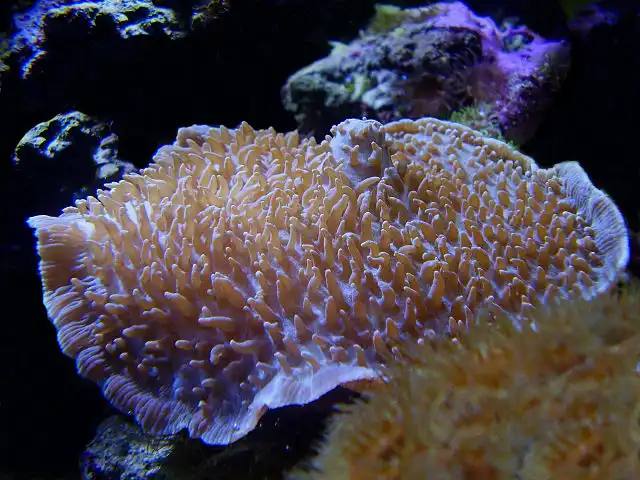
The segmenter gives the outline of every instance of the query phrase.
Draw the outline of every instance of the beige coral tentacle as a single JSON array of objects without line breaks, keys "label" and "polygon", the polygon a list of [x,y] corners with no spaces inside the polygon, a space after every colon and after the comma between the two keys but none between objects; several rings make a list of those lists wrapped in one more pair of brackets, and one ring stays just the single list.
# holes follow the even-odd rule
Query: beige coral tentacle
[{"label": "beige coral tentacle", "polygon": [[63,351],[76,360],[79,373],[97,382],[113,405],[132,415],[151,433],[172,433],[187,427],[191,435],[213,445],[233,442],[252,430],[266,409],[312,401],[337,386],[371,382],[388,360],[402,361],[398,345],[420,342],[435,335],[458,335],[482,310],[506,315],[516,324],[526,321],[536,308],[559,298],[589,297],[610,287],[627,262],[628,251],[625,225],[614,204],[573,165],[541,170],[529,157],[463,126],[434,119],[404,120],[385,125],[373,121],[352,119],[339,124],[323,142],[241,124],[236,128],[197,126],[180,129],[175,144],[160,148],[150,166],[69,207],[58,217],[38,216],[28,219],[37,236],[45,305]]}]

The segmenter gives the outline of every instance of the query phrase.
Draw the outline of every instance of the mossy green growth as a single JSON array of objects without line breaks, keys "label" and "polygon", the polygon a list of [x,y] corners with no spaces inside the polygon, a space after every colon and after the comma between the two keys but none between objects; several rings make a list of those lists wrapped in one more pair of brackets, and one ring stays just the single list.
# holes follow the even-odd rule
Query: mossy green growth
[{"label": "mossy green growth", "polygon": [[193,29],[204,28],[211,24],[211,22],[218,19],[229,11],[230,7],[230,0],[212,0],[207,3],[193,8],[193,15],[191,21],[191,28]]},{"label": "mossy green growth", "polygon": [[368,27],[368,31],[371,33],[382,33],[391,31],[401,25],[408,15],[407,10],[391,4],[375,4],[375,13]]},{"label": "mossy green growth", "polygon": [[331,50],[330,55],[340,55],[344,53],[349,49],[349,45],[339,41],[330,41],[328,42],[332,49]]},{"label": "mossy green growth", "polygon": [[379,34],[391,32],[395,30],[407,21],[418,22],[436,16],[441,13],[441,7],[437,5],[432,5],[419,8],[409,8],[405,9],[391,4],[375,4],[375,12],[366,30],[367,34]]},{"label": "mossy green growth", "polygon": [[[1,75],[9,71],[10,69],[7,63],[11,53],[11,38],[4,33],[0,33],[0,75]],[[2,81],[0,76],[0,90]]]},{"label": "mossy green growth", "polygon": [[363,74],[355,74],[349,76],[345,83],[345,86],[349,92],[352,101],[358,101],[364,93],[372,87],[372,80],[367,75]]},{"label": "mossy green growth", "polygon": [[583,8],[590,5],[593,5],[600,2],[602,0],[559,0],[559,3],[565,14],[568,20],[575,18],[576,14]]},{"label": "mossy green growth", "polygon": [[480,102],[472,105],[463,107],[453,112],[450,116],[449,120],[472,128],[486,135],[501,141],[507,144],[513,148],[519,148],[516,144],[505,138],[500,128],[498,120],[494,111],[492,110],[490,105],[483,102]]}]

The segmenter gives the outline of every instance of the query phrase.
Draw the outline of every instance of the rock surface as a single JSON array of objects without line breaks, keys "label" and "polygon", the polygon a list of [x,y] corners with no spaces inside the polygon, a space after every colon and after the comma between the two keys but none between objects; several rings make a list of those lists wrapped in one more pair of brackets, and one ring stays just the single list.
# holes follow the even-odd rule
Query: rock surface
[{"label": "rock surface", "polygon": [[16,169],[24,180],[25,192],[30,200],[29,209],[33,211],[46,211],[57,212],[77,199],[92,194],[106,183],[121,180],[123,175],[134,171],[133,165],[118,158],[117,147],[118,137],[111,132],[108,125],[80,112],[75,111],[55,116],[50,120],[39,124],[27,132],[17,145],[13,158]]},{"label": "rock surface", "polygon": [[533,135],[554,94],[558,91],[569,67],[569,47],[566,42],[546,40],[527,28],[506,23],[499,27],[491,18],[478,16],[461,2],[432,4],[425,8],[405,9],[380,5],[371,24],[358,38],[347,44],[336,42],[329,56],[315,62],[292,75],[283,89],[283,103],[294,115],[302,133],[322,134],[331,125],[345,118],[362,116],[383,121],[430,116],[447,119],[453,112],[465,107],[483,106],[507,139],[521,145]]}]

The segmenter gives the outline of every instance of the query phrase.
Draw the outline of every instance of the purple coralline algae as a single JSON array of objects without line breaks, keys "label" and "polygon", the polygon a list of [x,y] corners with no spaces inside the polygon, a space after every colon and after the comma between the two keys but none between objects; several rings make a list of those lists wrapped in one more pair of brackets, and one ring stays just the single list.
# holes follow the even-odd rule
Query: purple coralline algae
[{"label": "purple coralline algae", "polygon": [[282,91],[284,107],[294,114],[300,131],[306,134],[324,134],[331,125],[347,117],[364,116],[385,122],[403,118],[418,118],[427,116],[450,118],[451,114],[464,108],[481,108],[485,117],[492,119],[505,138],[518,144],[523,143],[533,135],[553,95],[559,88],[569,68],[569,47],[567,42],[544,39],[525,27],[506,24],[499,27],[491,18],[477,16],[462,2],[432,4],[426,7],[406,9],[384,5],[378,5],[376,15],[368,28],[349,44],[335,42],[330,54],[290,76]]}]

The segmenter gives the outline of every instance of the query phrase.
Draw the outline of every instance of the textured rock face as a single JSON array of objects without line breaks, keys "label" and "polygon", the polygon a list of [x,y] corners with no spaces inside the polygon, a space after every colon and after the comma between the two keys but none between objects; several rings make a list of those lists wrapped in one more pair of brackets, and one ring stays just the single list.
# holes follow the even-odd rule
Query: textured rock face
[{"label": "textured rock face", "polygon": [[346,120],[321,143],[269,130],[255,130],[245,124],[234,130],[201,126],[181,129],[174,145],[161,148],[151,166],[64,210],[60,217],[36,216],[29,220],[37,235],[45,303],[63,351],[76,359],[79,373],[97,382],[113,405],[131,414],[151,433],[172,433],[187,427],[191,435],[212,444],[231,443],[252,430],[266,409],[310,402],[338,385],[375,380],[384,361],[401,360],[397,344],[418,342],[426,336],[453,335],[465,328],[479,309],[504,312],[517,324],[527,320],[530,311],[557,298],[590,297],[608,289],[628,262],[627,236],[622,217],[611,200],[593,186],[577,163],[565,163],[548,170],[539,169],[532,160],[503,144],[457,124],[422,118],[383,125],[375,121]]},{"label": "textured rock face", "polygon": [[383,23],[378,16],[359,38],[348,44],[337,44],[330,55],[304,68],[290,77],[282,92],[285,107],[294,114],[302,132],[323,134],[331,124],[349,116],[365,116],[383,121],[430,116],[446,118],[461,107],[478,105],[491,111],[490,116],[507,139],[521,144],[533,134],[553,94],[559,87],[569,68],[569,49],[567,43],[546,40],[524,27],[503,26],[499,28],[491,19],[477,16],[462,3],[455,2],[414,9],[395,9]]},{"label": "textured rock face", "polygon": [[21,31],[15,41],[31,49],[31,55],[22,68],[24,77],[34,72],[38,73],[38,62],[46,53],[47,47],[75,36],[87,35],[89,31],[98,31],[109,36],[124,39],[149,36],[157,37],[178,38],[185,36],[186,32],[179,22],[176,13],[170,9],[158,7],[148,0],[114,0],[95,2],[86,2],[70,0],[39,0],[25,13],[15,16],[16,27]]},{"label": "textured rock face", "polygon": [[28,183],[28,196],[31,200],[30,210],[35,211],[46,209],[53,212],[60,209],[77,198],[81,198],[110,182],[118,181],[126,174],[134,171],[133,165],[118,158],[118,139],[107,124],[78,111],[74,111],[58,115],[48,121],[40,123],[27,132],[16,147],[13,158],[15,165]]},{"label": "textured rock face", "polygon": [[81,458],[82,477],[89,480],[97,480],[105,478],[119,478],[131,480],[142,480],[172,477],[163,474],[162,470],[168,459],[175,452],[175,442],[172,438],[162,437],[149,438],[142,433],[138,427],[127,422],[120,416],[114,415],[103,422],[98,428],[96,436],[86,449]]}]

